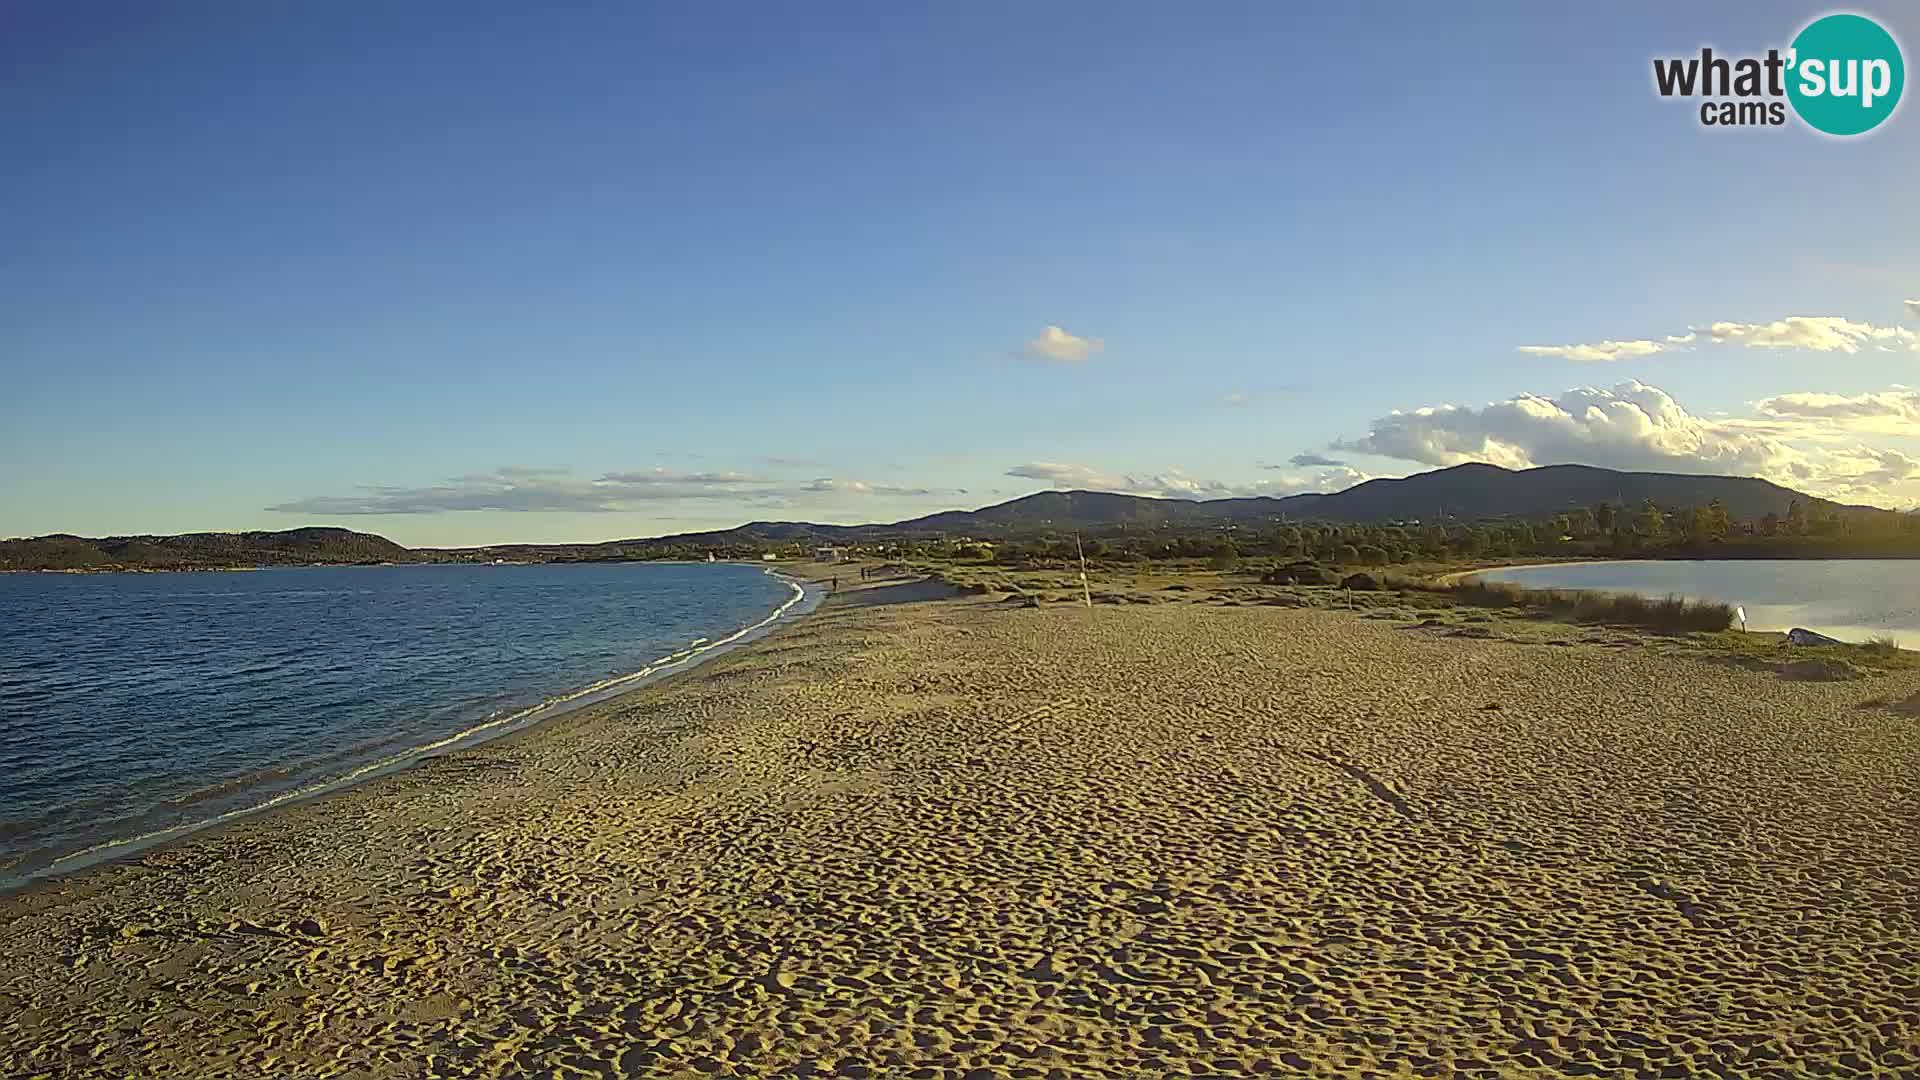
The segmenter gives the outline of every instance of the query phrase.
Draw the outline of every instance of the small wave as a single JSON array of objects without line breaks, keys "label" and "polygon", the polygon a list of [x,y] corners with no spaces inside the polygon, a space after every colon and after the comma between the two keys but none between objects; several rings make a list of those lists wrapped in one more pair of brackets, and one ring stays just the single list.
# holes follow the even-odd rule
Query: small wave
[{"label": "small wave", "polygon": [[202,802],[277,779],[284,779],[293,776],[293,769],[281,766],[260,769],[162,799],[164,805],[181,806]]}]

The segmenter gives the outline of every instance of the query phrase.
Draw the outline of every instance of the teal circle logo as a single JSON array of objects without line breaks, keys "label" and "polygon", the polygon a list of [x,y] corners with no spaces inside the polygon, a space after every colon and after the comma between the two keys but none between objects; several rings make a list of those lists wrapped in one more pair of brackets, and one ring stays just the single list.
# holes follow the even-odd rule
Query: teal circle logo
[{"label": "teal circle logo", "polygon": [[1810,126],[1829,135],[1850,136],[1866,133],[1885,121],[1896,109],[1904,87],[1904,64],[1900,48],[1892,35],[1873,20],[1860,15],[1846,13],[1823,16],[1808,25],[1794,38],[1789,55],[1788,97],[1796,113]]}]

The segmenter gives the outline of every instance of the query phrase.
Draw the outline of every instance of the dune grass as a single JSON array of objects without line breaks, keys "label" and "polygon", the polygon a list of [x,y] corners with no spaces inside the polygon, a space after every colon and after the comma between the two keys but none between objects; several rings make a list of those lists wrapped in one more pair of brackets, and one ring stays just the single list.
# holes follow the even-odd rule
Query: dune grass
[{"label": "dune grass", "polygon": [[1576,622],[1633,626],[1673,633],[1725,631],[1733,624],[1734,608],[1727,604],[1689,600],[1675,595],[1655,599],[1634,594],[1564,589],[1534,589],[1470,579],[1450,582],[1393,579],[1391,587],[1439,595],[1459,604],[1496,609],[1519,608],[1541,611]]},{"label": "dune grass", "polygon": [[1862,643],[1843,643],[1827,646],[1789,646],[1785,634],[1774,632],[1744,632],[1731,630],[1707,637],[1704,641],[1716,653],[1746,657],[1771,662],[1779,662],[1784,658],[1841,662],[1869,671],[1920,671],[1920,652],[1899,648],[1893,638],[1883,635]]}]

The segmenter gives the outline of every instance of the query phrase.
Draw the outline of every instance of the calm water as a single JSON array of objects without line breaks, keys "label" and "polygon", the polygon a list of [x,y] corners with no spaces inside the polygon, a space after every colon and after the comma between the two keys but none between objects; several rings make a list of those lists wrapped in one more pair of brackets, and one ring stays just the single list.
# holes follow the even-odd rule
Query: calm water
[{"label": "calm water", "polygon": [[280,569],[226,573],[74,575],[0,574],[0,888],[101,856],[104,842],[161,834],[401,763],[421,748],[460,733],[497,734],[560,707],[553,699],[640,672],[686,661],[696,638],[714,643],[763,620],[795,597],[795,587],[754,567],[733,565],[626,564],[585,566],[448,566]]},{"label": "calm water", "polygon": [[1920,560],[1733,560],[1729,561],[1639,561],[1487,571],[1481,578],[1533,587],[1563,587],[1716,600],[1745,607],[1751,630],[1780,630],[1803,627],[1846,640],[1863,641],[1872,636],[1891,633],[1907,648],[1920,648]]}]

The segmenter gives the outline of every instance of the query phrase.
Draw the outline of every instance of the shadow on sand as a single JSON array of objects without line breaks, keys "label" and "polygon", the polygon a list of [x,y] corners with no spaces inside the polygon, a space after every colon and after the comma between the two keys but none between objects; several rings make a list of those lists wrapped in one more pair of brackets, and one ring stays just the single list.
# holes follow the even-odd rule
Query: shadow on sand
[{"label": "shadow on sand", "polygon": [[874,606],[947,599],[960,594],[952,584],[937,578],[929,577],[913,581],[849,589],[845,589],[829,598],[829,603],[843,607]]}]

